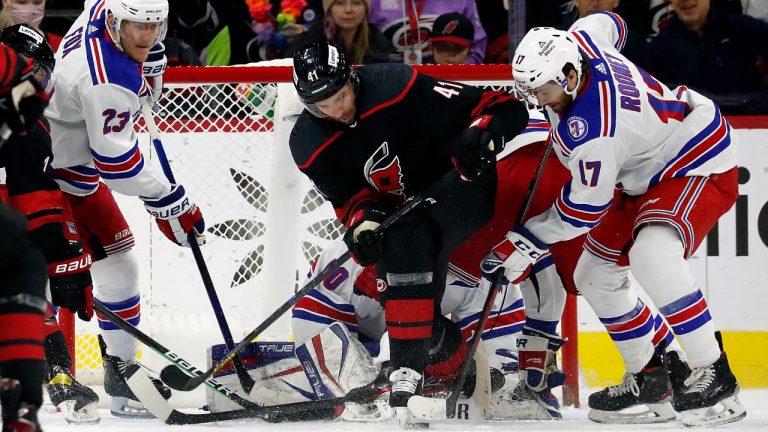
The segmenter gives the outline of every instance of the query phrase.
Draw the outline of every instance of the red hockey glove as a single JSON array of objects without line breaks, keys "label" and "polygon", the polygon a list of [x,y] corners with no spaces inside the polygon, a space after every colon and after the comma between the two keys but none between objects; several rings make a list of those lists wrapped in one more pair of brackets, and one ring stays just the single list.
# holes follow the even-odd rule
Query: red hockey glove
[{"label": "red hockey glove", "polygon": [[170,240],[182,246],[189,247],[188,234],[193,232],[199,245],[203,245],[205,241],[204,231],[205,227],[203,216],[198,206],[190,201],[182,185],[172,185],[171,192],[163,197],[155,199],[142,198],[145,202],[145,208],[155,218],[160,231]]},{"label": "red hockey glove", "polygon": [[92,283],[90,271],[92,260],[90,254],[84,252],[80,242],[70,242],[71,257],[66,259],[49,264],[49,273],[52,299],[52,303],[57,306],[67,308],[78,315],[82,320],[89,321],[93,316],[93,306]]},{"label": "red hockey glove", "polygon": [[492,276],[500,267],[504,267],[505,271],[503,284],[509,282],[517,284],[524,280],[530,272],[533,264],[546,252],[549,246],[539,240],[523,226],[519,226],[506,234],[506,239],[495,246],[486,256],[481,264],[481,270],[486,278],[492,280]]},{"label": "red hockey glove", "polygon": [[503,138],[498,138],[492,130],[492,116],[484,115],[475,119],[461,136],[451,145],[450,150],[455,168],[466,181],[473,181],[479,177],[481,173],[496,163],[496,155],[502,150],[504,145]]}]

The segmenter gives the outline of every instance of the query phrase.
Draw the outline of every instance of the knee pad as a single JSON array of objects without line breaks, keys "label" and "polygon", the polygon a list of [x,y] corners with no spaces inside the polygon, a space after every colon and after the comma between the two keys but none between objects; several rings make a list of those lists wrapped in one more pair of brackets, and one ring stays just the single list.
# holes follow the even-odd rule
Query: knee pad
[{"label": "knee pad", "polygon": [[629,253],[630,265],[634,276],[651,297],[657,305],[662,306],[696,290],[697,286],[694,278],[684,257],[684,246],[676,230],[665,224],[645,225],[638,233],[632,248]]},{"label": "knee pad", "polygon": [[119,302],[139,295],[140,290],[138,284],[139,265],[133,248],[126,251],[108,256],[105,258],[94,262],[91,268],[91,273],[93,280],[94,286],[97,292],[96,297],[101,301],[110,303]]}]

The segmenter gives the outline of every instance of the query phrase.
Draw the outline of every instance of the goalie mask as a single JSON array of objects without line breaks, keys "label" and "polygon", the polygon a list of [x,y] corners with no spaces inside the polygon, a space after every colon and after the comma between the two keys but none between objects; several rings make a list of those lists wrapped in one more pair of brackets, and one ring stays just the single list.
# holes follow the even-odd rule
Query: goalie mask
[{"label": "goalie mask", "polygon": [[[567,95],[575,99],[578,83],[581,79],[581,70],[582,60],[581,53],[577,44],[567,32],[547,27],[538,27],[530,30],[521,41],[514,54],[513,61],[513,76],[515,84],[515,89],[527,102],[536,106],[541,106],[535,90],[550,82],[554,82],[561,86]],[[576,87],[572,90],[568,90],[567,72],[572,68],[576,69],[578,79]]]},{"label": "goalie mask", "polygon": [[293,59],[294,66],[293,75],[294,86],[300,98],[310,113],[321,118],[327,117],[315,104],[330,98],[337,94],[349,83],[353,86],[356,94],[359,86],[359,80],[356,73],[351,67],[342,47],[334,42],[324,41],[311,44],[297,51]]}]

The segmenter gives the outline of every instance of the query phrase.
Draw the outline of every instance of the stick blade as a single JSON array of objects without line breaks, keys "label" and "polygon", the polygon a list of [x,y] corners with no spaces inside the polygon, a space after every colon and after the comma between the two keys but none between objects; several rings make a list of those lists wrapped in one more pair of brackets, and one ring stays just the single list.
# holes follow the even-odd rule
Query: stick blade
[{"label": "stick blade", "polygon": [[416,418],[428,420],[443,420],[448,419],[448,408],[447,410],[448,399],[431,398],[417,395],[409,397],[407,407]]},{"label": "stick blade", "polygon": [[168,365],[161,370],[160,379],[169,387],[178,391],[188,391],[187,385],[193,378],[173,365]]}]

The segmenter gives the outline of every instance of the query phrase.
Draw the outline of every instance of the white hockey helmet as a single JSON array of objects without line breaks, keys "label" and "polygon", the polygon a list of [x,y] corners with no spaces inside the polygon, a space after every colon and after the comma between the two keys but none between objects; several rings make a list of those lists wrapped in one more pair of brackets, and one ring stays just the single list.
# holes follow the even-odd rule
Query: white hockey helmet
[{"label": "white hockey helmet", "polygon": [[141,23],[160,23],[160,29],[158,35],[158,42],[163,40],[167,31],[169,7],[168,0],[106,0],[105,3],[107,14],[111,13],[114,17],[114,27],[111,27],[117,38],[116,43],[120,47],[119,35],[122,21],[124,20]]},{"label": "white hockey helmet", "polygon": [[569,62],[576,70],[579,82],[581,78],[582,57],[578,45],[567,32],[548,27],[536,27],[527,32],[515,51],[512,64],[515,88],[526,101],[538,106],[538,100],[533,90],[553,80],[564,88],[565,93],[575,98],[576,87],[570,92],[567,87],[567,75],[562,71]]}]

